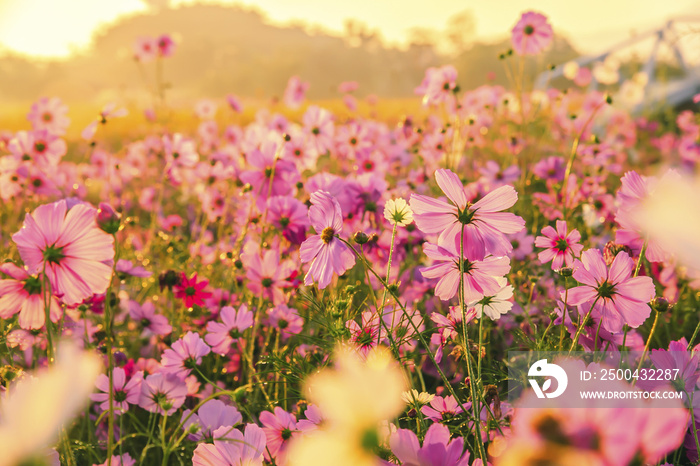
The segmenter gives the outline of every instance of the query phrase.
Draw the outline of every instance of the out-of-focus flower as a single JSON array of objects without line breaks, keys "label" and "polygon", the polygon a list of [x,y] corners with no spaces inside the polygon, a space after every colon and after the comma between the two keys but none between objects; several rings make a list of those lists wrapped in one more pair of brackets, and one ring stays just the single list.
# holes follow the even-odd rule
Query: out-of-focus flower
[{"label": "out-of-focus flower", "polygon": [[159,51],[156,39],[152,37],[138,37],[134,43],[133,47],[134,59],[141,63],[147,63],[155,59]]},{"label": "out-of-focus flower", "polygon": [[400,226],[405,226],[413,222],[413,213],[407,202],[402,198],[397,198],[397,199],[388,200],[385,205],[384,212],[384,217],[391,223]]},{"label": "out-of-focus flower", "polygon": [[693,269],[700,270],[700,237],[698,233],[700,229],[700,212],[697,208],[696,202],[700,197],[700,182],[696,179],[685,178],[677,179],[666,177],[659,182],[654,191],[645,198],[632,212],[632,218],[654,242],[658,243],[664,250],[676,255],[678,261]]},{"label": "out-of-focus flower", "polygon": [[364,360],[352,349],[340,347],[335,353],[336,368],[325,370],[307,380],[305,390],[310,400],[318,406],[326,419],[322,427],[306,435],[300,436],[291,443],[288,453],[288,459],[291,466],[317,466],[332,464],[339,466],[378,466],[381,462],[374,454],[381,441],[378,429],[380,422],[392,418],[400,413],[404,405],[401,394],[406,388],[406,382],[401,371],[387,350],[381,347],[373,349]]},{"label": "out-of-focus flower", "polygon": [[111,466],[134,466],[137,462],[127,452],[122,455],[114,455],[111,457],[111,461],[106,461],[98,465],[93,466],[107,466],[111,464]]},{"label": "out-of-focus flower", "polygon": [[563,75],[568,79],[573,81],[577,77],[580,68],[577,62],[571,61],[566,63],[563,67]]},{"label": "out-of-focus flower", "polygon": [[311,262],[311,266],[305,277],[305,285],[311,284],[314,280],[318,281],[318,286],[321,290],[330,284],[333,273],[341,275],[355,264],[355,257],[351,250],[335,236],[342,231],[343,217],[338,201],[325,191],[318,191],[311,195],[312,206],[309,210],[309,218],[312,225],[318,234],[311,236],[301,245],[300,254],[301,262]]},{"label": "out-of-focus flower", "polygon": [[65,199],[54,203],[39,206],[31,214],[27,214],[22,228],[11,237],[17,245],[20,255],[30,274],[46,273],[50,283],[53,294],[69,305],[77,304],[95,294],[104,293],[110,283],[112,272],[111,262],[114,258],[114,242],[112,236],[100,230],[96,222],[96,210],[87,204],[76,204],[69,211]]},{"label": "out-of-focus flower", "polygon": [[154,335],[169,335],[172,331],[172,327],[169,323],[167,317],[156,313],[155,305],[150,300],[141,305],[135,301],[131,300],[128,305],[129,315],[143,330],[141,335],[142,339]]},{"label": "out-of-focus flower", "polygon": [[598,62],[594,65],[592,75],[600,83],[606,85],[611,85],[617,83],[619,80],[619,64],[615,59],[608,57],[602,62]]},{"label": "out-of-focus flower", "polygon": [[309,87],[309,83],[301,81],[301,79],[297,76],[291,76],[284,92],[283,102],[291,109],[298,109],[304,101],[306,92]]},{"label": "out-of-focus flower", "polygon": [[27,375],[12,385],[0,402],[0,450],[3,464],[11,465],[20,464],[24,460],[38,454],[58,439],[60,429],[87,404],[95,382],[102,369],[100,358],[95,354],[80,350],[75,343],[65,342],[59,344],[55,364],[47,369]]},{"label": "out-of-focus flower", "polygon": [[530,11],[522,14],[519,20],[513,28],[511,38],[514,51],[519,55],[537,55],[549,46],[553,39],[553,31],[551,26],[548,22],[547,17],[539,13]]},{"label": "out-of-focus flower", "polygon": [[174,52],[176,47],[176,43],[173,39],[169,34],[164,34],[157,38],[157,49],[160,56],[165,57],[170,57]]},{"label": "out-of-focus flower", "polygon": [[55,97],[51,98],[43,97],[33,104],[27,118],[31,122],[33,130],[47,130],[50,134],[64,135],[70,123],[70,119],[67,116],[68,108],[59,98]]}]

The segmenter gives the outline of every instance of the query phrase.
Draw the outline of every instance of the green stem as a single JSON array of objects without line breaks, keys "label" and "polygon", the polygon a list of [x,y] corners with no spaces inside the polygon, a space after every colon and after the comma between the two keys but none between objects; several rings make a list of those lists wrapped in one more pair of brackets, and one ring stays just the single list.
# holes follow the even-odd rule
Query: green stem
[{"label": "green stem", "polygon": [[[397,230],[397,223],[394,223],[391,240],[390,246],[390,250],[387,267],[386,279],[386,283],[389,284],[391,266],[392,258]],[[383,295],[381,303],[381,307],[377,309],[378,316],[382,321],[383,311],[386,301],[387,291],[388,290],[384,289]],[[379,328],[378,335],[377,344],[381,343],[381,325]]]},{"label": "green stem", "polygon": [[460,241],[460,247],[459,270],[460,275],[459,292],[459,297],[462,319],[462,334],[466,361],[472,400],[472,406],[475,423],[475,440],[480,458],[484,464],[488,461],[481,436],[479,401],[477,394],[477,385],[481,381],[476,379],[471,360],[471,353],[469,349],[469,341],[467,329],[466,306],[464,290],[464,223],[461,228]]}]

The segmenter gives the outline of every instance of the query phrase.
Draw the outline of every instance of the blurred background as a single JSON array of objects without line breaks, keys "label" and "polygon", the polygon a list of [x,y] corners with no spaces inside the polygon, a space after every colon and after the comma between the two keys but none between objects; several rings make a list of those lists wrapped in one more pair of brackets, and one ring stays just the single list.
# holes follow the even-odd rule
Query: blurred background
[{"label": "blurred background", "polygon": [[[464,90],[488,83],[508,85],[505,69],[498,57],[510,48],[510,31],[523,11],[534,10],[547,15],[555,31],[555,41],[547,53],[525,63],[533,83],[538,72],[553,64],[558,65],[580,57],[604,52],[622,41],[661,28],[670,18],[684,18],[669,41],[685,45],[685,61],[693,65],[700,63],[700,3],[696,0],[589,0],[585,2],[502,0],[492,2],[445,0],[356,0],[348,3],[323,0],[193,1],[153,0],[0,0],[0,100],[6,105],[24,105],[40,96],[58,96],[67,103],[103,104],[111,99],[130,105],[143,98],[155,64],[139,65],[134,59],[134,44],[138,37],[171,34],[178,45],[174,55],[161,63],[170,103],[187,102],[196,98],[220,98],[232,92],[245,99],[272,99],[280,97],[290,76],[296,75],[310,84],[308,97],[315,100],[338,98],[338,84],[343,81],[358,81],[357,97],[411,98],[427,67],[453,63],[459,73],[459,84]],[[652,34],[635,44],[620,61],[629,67],[643,68],[656,36]],[[667,75],[682,67],[673,51],[660,51],[658,62],[665,65]]]}]

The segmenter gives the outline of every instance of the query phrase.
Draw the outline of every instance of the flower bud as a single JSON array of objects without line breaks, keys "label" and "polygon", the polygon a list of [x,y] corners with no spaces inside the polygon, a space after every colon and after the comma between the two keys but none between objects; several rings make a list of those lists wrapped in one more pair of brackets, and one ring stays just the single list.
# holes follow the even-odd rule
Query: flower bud
[{"label": "flower bud", "polygon": [[361,231],[357,231],[353,236],[353,240],[358,244],[362,245],[366,244],[369,240],[369,239],[368,235]]},{"label": "flower bud", "polygon": [[653,308],[656,312],[663,313],[669,310],[670,306],[669,302],[666,298],[662,297],[657,297],[652,300],[651,304],[652,310]]},{"label": "flower bud", "polygon": [[619,244],[609,241],[604,248],[603,255],[606,265],[610,266],[614,260],[616,255],[621,252],[626,252],[632,258],[632,251],[628,246]]},{"label": "flower bud", "polygon": [[96,220],[99,227],[108,234],[113,234],[119,231],[121,215],[115,211],[108,203],[100,203],[98,208]]},{"label": "flower bud", "polygon": [[573,269],[570,267],[564,267],[559,270],[559,274],[564,277],[571,277],[573,274]]}]

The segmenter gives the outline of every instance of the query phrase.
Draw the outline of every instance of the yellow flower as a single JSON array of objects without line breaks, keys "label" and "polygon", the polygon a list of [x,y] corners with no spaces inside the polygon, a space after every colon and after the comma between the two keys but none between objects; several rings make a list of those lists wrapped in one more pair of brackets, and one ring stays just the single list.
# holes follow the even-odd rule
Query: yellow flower
[{"label": "yellow flower", "polygon": [[11,386],[0,402],[0,464],[16,464],[29,456],[45,454],[44,450],[58,439],[60,428],[89,402],[89,394],[93,391],[95,381],[102,368],[101,359],[95,354],[86,352],[78,348],[75,343],[66,342],[59,347],[55,365],[45,370],[24,377]]},{"label": "yellow flower", "polygon": [[309,400],[318,406],[326,420],[322,428],[310,434],[297,437],[290,446],[288,461],[291,466],[325,466],[331,464],[335,466],[374,466],[380,463],[373,451],[382,443],[379,426],[382,422],[393,418],[401,412],[405,404],[400,396],[406,387],[406,381],[398,365],[385,348],[374,348],[364,361],[352,348],[340,347],[335,354],[336,368],[326,369],[308,379],[305,386],[305,392]]},{"label": "yellow flower", "polygon": [[411,209],[403,198],[396,198],[398,199],[386,201],[384,211],[384,215],[387,220],[393,224],[401,226],[405,226],[413,222],[413,213]]}]

